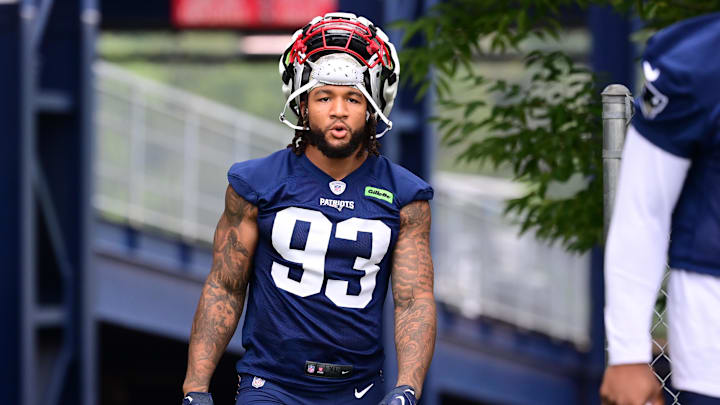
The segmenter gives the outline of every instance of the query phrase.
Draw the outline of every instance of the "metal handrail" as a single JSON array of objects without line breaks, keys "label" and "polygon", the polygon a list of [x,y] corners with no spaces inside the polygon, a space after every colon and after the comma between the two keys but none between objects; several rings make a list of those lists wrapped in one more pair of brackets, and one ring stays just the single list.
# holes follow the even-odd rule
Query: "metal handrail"
[{"label": "metal handrail", "polygon": [[94,201],[95,207],[104,215],[123,218],[134,226],[161,229],[192,241],[210,242],[216,221],[223,208],[223,200],[226,171],[233,162],[262,156],[286,146],[291,136],[285,127],[191,93],[144,78],[112,64],[99,62],[95,67],[99,107],[96,117],[99,137],[99,157],[96,169],[98,186]]},{"label": "metal handrail", "polygon": [[436,172],[433,183],[436,190],[433,208],[433,254],[435,265],[435,292],[437,299],[467,318],[491,318],[515,325],[521,329],[543,333],[556,339],[571,342],[580,350],[588,350],[590,343],[590,274],[589,255],[575,255],[567,253],[559,244],[551,245],[539,241],[530,233],[518,236],[520,226],[513,217],[504,215],[505,200],[521,196],[523,190],[521,186],[504,179]]}]

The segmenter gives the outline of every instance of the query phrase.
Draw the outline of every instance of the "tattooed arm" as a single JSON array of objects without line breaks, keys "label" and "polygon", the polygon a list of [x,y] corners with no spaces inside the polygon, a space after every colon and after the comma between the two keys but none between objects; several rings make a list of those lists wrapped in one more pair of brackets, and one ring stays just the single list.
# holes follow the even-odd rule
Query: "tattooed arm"
[{"label": "tattooed arm", "polygon": [[236,194],[229,185],[225,197],[225,208],[216,228],[213,245],[213,262],[211,270],[205,282],[194,318],[190,339],[187,371],[182,392],[207,392],[212,375],[221,356],[234,333],[243,308],[246,289],[250,277],[252,257],[258,240],[257,217],[257,208]]},{"label": "tattooed arm", "polygon": [[398,239],[394,251],[392,275],[392,286],[395,309],[395,339],[399,372],[397,385],[409,385],[416,389],[416,397],[420,397],[423,383],[433,355],[436,332],[436,312],[433,291],[433,266],[430,251],[430,207],[428,201],[415,201],[403,207],[400,213],[400,227]]}]

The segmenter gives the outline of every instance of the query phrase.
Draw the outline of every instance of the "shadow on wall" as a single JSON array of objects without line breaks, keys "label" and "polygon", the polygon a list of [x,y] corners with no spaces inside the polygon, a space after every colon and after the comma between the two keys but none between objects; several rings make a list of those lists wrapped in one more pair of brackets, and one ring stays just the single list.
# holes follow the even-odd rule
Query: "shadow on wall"
[{"label": "shadow on wall", "polygon": [[440,396],[440,404],[445,405],[503,405],[498,403],[482,402],[472,401],[459,396],[456,396],[448,394],[444,394]]},{"label": "shadow on wall", "polygon": [[[100,381],[99,403],[106,405],[123,405],[136,402],[178,404],[182,401],[182,388],[187,362],[187,343],[154,335],[139,332],[102,322],[99,329]],[[235,371],[235,364],[239,357],[225,353],[217,369],[211,387],[216,405],[233,405],[237,386],[237,375]]]}]

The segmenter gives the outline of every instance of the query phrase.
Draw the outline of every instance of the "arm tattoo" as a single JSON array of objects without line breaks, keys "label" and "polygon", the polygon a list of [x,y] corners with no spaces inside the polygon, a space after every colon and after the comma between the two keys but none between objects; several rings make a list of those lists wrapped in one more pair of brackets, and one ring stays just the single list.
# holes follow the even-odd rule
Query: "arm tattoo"
[{"label": "arm tattoo", "polygon": [[433,293],[433,266],[430,251],[430,207],[428,201],[416,201],[404,206],[400,213],[400,229],[393,255],[392,286],[395,309],[395,339],[399,372],[397,385],[407,384],[414,387],[420,397],[423,382],[431,361],[435,343],[436,329],[435,303]]},{"label": "arm tattoo", "polygon": [[207,391],[211,377],[220,358],[236,329],[238,321],[243,310],[246,288],[250,277],[252,257],[258,239],[257,222],[257,208],[236,194],[234,190],[228,186],[225,198],[225,209],[219,221],[215,232],[213,246],[213,264],[203,288],[193,322],[190,338],[187,373],[183,387],[184,392],[195,391]]}]

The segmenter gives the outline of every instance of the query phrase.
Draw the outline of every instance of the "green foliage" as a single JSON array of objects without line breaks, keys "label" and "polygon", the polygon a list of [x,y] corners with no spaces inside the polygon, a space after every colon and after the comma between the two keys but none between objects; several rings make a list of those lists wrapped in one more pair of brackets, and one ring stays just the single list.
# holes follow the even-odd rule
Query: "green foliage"
[{"label": "green foliage", "polygon": [[[436,121],[447,145],[464,144],[467,148],[457,158],[462,161],[483,163],[489,162],[496,168],[502,164],[511,165],[515,180],[527,183],[527,190],[522,197],[507,201],[506,211],[515,213],[522,217],[521,232],[534,228],[539,239],[560,240],[572,251],[584,251],[592,247],[602,237],[602,162],[601,157],[602,139],[601,106],[597,97],[591,74],[587,69],[579,67],[563,53],[532,51],[525,57],[525,67],[531,80],[526,85],[510,84],[503,80],[484,80],[475,75],[467,75],[462,81],[482,87],[499,102],[491,107],[488,114],[479,119],[473,119],[473,112],[485,103],[484,99],[458,103],[453,97],[438,99],[442,112],[461,109],[462,115],[437,117]],[[547,191],[554,184],[568,182],[575,173],[590,180],[585,189],[568,198],[554,198]],[[480,132],[494,135],[477,141],[473,139]]]},{"label": "green foliage", "polygon": [[[611,5],[621,12],[635,11],[647,21],[650,29],[659,28],[681,19],[720,8],[720,1],[698,2],[623,0],[448,0],[435,6],[429,14],[415,21],[398,22],[396,26],[405,30],[405,48],[400,54],[406,80],[418,88],[421,95],[433,88],[438,100],[439,112],[434,118],[447,146],[463,146],[458,161],[512,167],[514,180],[527,184],[525,195],[507,202],[506,213],[516,213],[521,223],[521,233],[533,229],[538,239],[561,242],[570,251],[583,252],[602,242],[603,216],[602,159],[602,129],[599,78],[561,52],[531,51],[523,48],[523,41],[530,39],[545,41],[562,37],[562,29],[559,19],[564,8],[576,6]],[[510,53],[523,57],[527,75],[522,83],[510,83],[504,80],[490,79],[476,72],[472,64],[482,56],[497,56]],[[547,192],[553,185],[567,183],[574,175],[586,180],[584,186],[571,196],[559,197]],[[423,46],[408,47],[408,41],[420,35]],[[483,92],[488,96],[478,99],[467,95]],[[457,92],[457,82],[468,92]]]},{"label": "green foliage", "polygon": [[706,0],[702,1],[692,0],[655,0],[651,1],[637,0],[610,0],[611,5],[621,12],[633,12],[645,21],[645,25],[647,29],[654,30],[660,29],[679,21],[696,16],[720,11],[720,0]]}]

